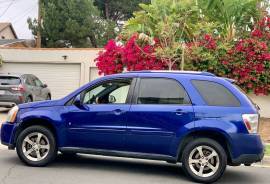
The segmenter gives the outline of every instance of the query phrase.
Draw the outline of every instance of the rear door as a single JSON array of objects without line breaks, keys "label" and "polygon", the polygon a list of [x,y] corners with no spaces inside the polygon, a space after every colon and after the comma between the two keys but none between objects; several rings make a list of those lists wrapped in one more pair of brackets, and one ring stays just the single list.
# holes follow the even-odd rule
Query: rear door
[{"label": "rear door", "polygon": [[34,87],[34,83],[33,78],[32,76],[27,74],[26,76],[25,74],[25,83],[27,92],[32,95],[33,99],[31,100],[35,101],[36,97],[36,95]]},{"label": "rear door", "polygon": [[40,99],[40,88],[36,86],[35,77],[36,76],[31,75],[27,75],[26,81],[27,89],[29,90],[28,92],[32,94],[33,98],[33,101],[39,101]]},{"label": "rear door", "polygon": [[38,97],[37,95],[38,100],[46,100],[48,94],[47,93],[47,89],[43,87],[43,83],[36,77],[34,77],[34,80],[35,84],[38,94],[37,93]]},{"label": "rear door", "polygon": [[193,121],[193,108],[187,93],[181,84],[177,81],[173,79],[163,78],[139,78],[136,86],[134,98],[129,114],[127,124],[127,133],[126,144],[128,151],[136,152],[160,154],[169,156],[172,142],[176,140],[176,135],[182,127]]}]

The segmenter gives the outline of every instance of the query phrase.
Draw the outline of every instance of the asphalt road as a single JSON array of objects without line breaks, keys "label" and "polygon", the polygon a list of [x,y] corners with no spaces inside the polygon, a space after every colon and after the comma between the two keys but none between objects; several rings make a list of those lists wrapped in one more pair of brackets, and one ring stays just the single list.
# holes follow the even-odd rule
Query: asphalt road
[{"label": "asphalt road", "polygon": [[[134,159],[107,157],[87,155],[80,155],[75,158],[67,158],[59,155],[55,161],[55,162],[46,167],[38,168],[25,166],[18,158],[14,150],[7,150],[7,147],[0,145],[0,184],[20,184],[24,183],[31,184],[93,184],[170,184],[180,184],[192,183],[185,175],[183,172],[180,164],[169,164],[165,162]],[[252,167],[243,167],[228,167],[227,170],[222,178],[218,183],[253,184],[270,184],[270,168]],[[6,114],[4,113],[0,113],[0,122],[4,121]]]},{"label": "asphalt road", "polygon": [[[180,184],[192,183],[186,177],[181,168],[181,165],[169,164],[165,162],[134,159],[130,159],[107,157],[84,155],[80,155],[75,158],[67,158],[60,155],[57,157],[56,161],[46,167],[38,168],[25,166],[19,159],[16,154],[15,151],[9,150],[6,147],[0,146],[0,184],[20,184],[24,183],[31,184],[88,184],[110,184],[114,183],[121,184],[151,184]],[[222,179],[217,183],[223,183],[252,184],[254,183],[263,184],[261,183],[270,184],[270,168],[248,167],[228,167]]]}]

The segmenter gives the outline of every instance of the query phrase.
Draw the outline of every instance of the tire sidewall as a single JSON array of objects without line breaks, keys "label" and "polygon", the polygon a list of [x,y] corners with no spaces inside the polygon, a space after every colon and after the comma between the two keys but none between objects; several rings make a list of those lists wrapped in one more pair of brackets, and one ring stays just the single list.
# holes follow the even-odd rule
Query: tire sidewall
[{"label": "tire sidewall", "polygon": [[[183,168],[186,174],[191,177],[194,181],[198,182],[207,183],[212,183],[218,180],[223,174],[226,168],[227,164],[227,156],[225,151],[221,145],[215,141],[211,139],[205,138],[197,138],[185,147],[182,156],[182,160]],[[192,150],[199,146],[208,146],[214,149],[217,153],[219,157],[220,164],[218,169],[215,174],[209,177],[200,177],[193,173],[189,166],[188,159],[189,161],[189,156]]]},{"label": "tire sidewall", "polygon": [[[28,165],[33,166],[44,166],[46,165],[55,159],[57,152],[56,146],[56,142],[54,136],[51,131],[44,127],[40,126],[31,126],[22,131],[19,135],[17,139],[16,148],[17,153],[19,157],[22,161]],[[22,148],[23,141],[25,137],[34,132],[38,132],[44,134],[48,139],[50,145],[50,149],[48,155],[43,159],[39,161],[32,161],[27,158],[24,154]]]}]

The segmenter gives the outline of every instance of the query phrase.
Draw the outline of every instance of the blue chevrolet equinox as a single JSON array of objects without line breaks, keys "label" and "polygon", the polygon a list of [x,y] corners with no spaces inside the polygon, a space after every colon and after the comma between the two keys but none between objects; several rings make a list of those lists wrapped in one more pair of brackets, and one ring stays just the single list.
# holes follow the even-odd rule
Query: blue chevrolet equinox
[{"label": "blue chevrolet equinox", "polygon": [[264,147],[258,134],[259,116],[257,108],[241,90],[229,79],[218,77],[208,72],[148,71],[141,71],[105,76],[87,84],[60,100],[37,102],[18,105],[11,109],[6,120],[1,126],[1,143],[12,149],[16,149],[19,158],[29,166],[43,166],[53,161],[59,151],[65,155],[73,156],[78,153],[160,160],[172,163],[181,162],[183,169],[188,176],[197,182],[209,183],[218,180],[223,174],[227,165],[236,166],[243,164],[247,166],[262,160],[264,153]]}]

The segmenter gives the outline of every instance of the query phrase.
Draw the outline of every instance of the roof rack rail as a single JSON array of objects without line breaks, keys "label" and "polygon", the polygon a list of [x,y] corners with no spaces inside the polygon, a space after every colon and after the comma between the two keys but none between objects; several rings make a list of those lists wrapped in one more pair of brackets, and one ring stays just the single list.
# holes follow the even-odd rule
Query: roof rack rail
[{"label": "roof rack rail", "polygon": [[167,73],[182,74],[188,74],[197,75],[212,76],[217,76],[209,72],[199,71],[186,71],[170,70],[142,70],[140,71],[134,71],[124,72],[127,73]]}]

